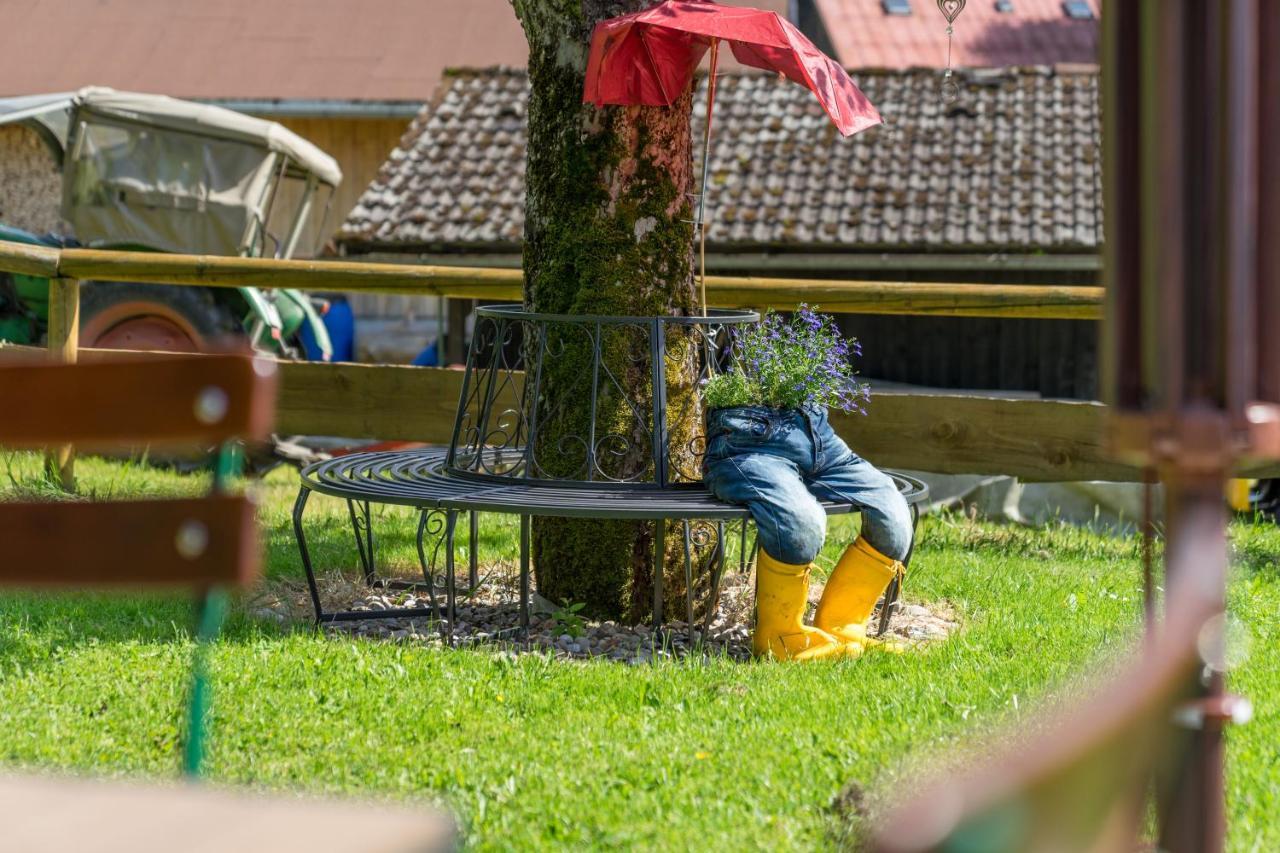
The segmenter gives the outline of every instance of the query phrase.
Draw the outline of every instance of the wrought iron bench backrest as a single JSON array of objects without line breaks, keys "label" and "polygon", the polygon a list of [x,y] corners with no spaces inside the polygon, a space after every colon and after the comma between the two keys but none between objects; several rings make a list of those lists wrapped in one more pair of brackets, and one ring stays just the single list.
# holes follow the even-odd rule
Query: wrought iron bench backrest
[{"label": "wrought iron bench backrest", "polygon": [[704,443],[698,387],[703,380],[726,369],[732,358],[729,342],[731,330],[759,322],[759,314],[747,311],[714,311],[703,317],[627,317],[554,315],[528,312],[516,306],[479,307],[446,466],[453,475],[520,480],[658,487],[700,483]]}]

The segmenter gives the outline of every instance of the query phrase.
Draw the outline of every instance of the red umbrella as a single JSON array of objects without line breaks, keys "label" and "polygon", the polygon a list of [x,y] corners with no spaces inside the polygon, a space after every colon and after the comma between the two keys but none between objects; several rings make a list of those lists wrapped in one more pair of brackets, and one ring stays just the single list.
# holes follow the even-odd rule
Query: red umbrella
[{"label": "red umbrella", "polygon": [[[702,226],[707,166],[719,41],[727,41],[736,59],[744,65],[777,72],[813,91],[840,133],[846,136],[881,123],[881,116],[840,65],[820,51],[791,23],[775,12],[743,7],[724,6],[709,0],[666,0],[646,10],[602,21],[594,27],[583,94],[585,103],[663,106],[672,104],[690,86],[696,68],[709,48],[711,55],[703,165],[703,192],[699,204],[698,225]],[[705,310],[705,228],[702,232],[703,305]]]}]

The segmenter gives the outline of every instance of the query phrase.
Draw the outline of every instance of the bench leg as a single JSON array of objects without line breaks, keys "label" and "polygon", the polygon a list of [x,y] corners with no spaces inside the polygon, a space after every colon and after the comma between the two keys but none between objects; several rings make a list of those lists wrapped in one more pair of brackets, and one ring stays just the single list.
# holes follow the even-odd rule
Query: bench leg
[{"label": "bench leg", "polygon": [[436,582],[434,570],[434,553],[431,562],[427,558],[425,548],[425,537],[428,532],[433,511],[425,509],[420,512],[420,519],[416,536],[416,545],[421,567],[429,598],[432,614],[432,618],[436,620],[443,637],[444,626],[435,592]]},{"label": "bench leg", "polygon": [[692,542],[691,523],[686,519],[683,523],[683,540],[684,574],[686,593],[686,618],[688,642],[692,645],[694,641],[694,616],[692,572]]},{"label": "bench leg", "polygon": [[311,492],[305,485],[300,488],[293,510],[293,526],[313,606],[317,627],[324,621],[324,613],[312,564],[307,545],[302,521],[306,504]]},{"label": "bench leg", "polygon": [[[311,491],[303,485],[295,502],[293,513],[293,523],[314,612],[317,627],[330,623],[395,618],[433,618],[440,621],[439,609],[431,592],[432,607],[392,608],[380,611],[325,611],[319,594],[318,585],[305,536],[303,516]],[[367,538],[362,538],[353,503],[349,501],[348,505],[357,533],[357,547],[360,552],[361,567],[368,582],[370,574],[368,569],[372,564],[372,536],[370,528]],[[396,581],[382,581],[374,575],[370,585],[381,588],[419,589],[425,586],[431,591],[433,584],[429,579],[427,583]],[[431,511],[424,509],[424,517],[419,526],[418,535],[418,548],[425,572],[429,577],[422,538],[428,531],[426,517]],[[369,509],[365,503],[362,513],[364,524],[368,525]]]},{"label": "bench leg", "polygon": [[205,591],[198,601],[195,638],[196,642],[192,663],[192,675],[186,737],[184,745],[184,773],[193,778],[198,778],[201,774],[205,754],[211,697],[210,668],[209,660],[213,642],[220,630],[229,608],[229,599],[226,589],[214,588]]},{"label": "bench leg", "polygon": [[445,528],[445,544],[446,588],[448,628],[447,642],[452,646],[455,636],[455,629],[457,618],[455,548],[455,533],[457,517],[457,511],[447,509]]},{"label": "bench leg", "polygon": [[473,591],[479,587],[478,554],[478,513],[474,510],[469,512],[469,586]]},{"label": "bench leg", "polygon": [[[877,629],[876,636],[882,636],[887,632],[892,616],[898,605],[901,592],[901,580],[895,577],[890,583],[886,590]],[[904,567],[909,568],[911,559],[915,546],[918,532],[919,508],[913,503],[910,508],[912,520],[913,536],[908,552],[903,561]]]},{"label": "bench leg", "polygon": [[707,610],[704,622],[704,637],[709,635],[718,606],[721,584],[727,557],[726,528],[725,522],[717,522],[717,541],[710,565],[711,575],[711,586],[707,603]]},{"label": "bench leg", "polygon": [[355,502],[351,500],[347,500],[348,507],[357,547],[365,579],[367,585],[374,586],[377,581],[376,568],[374,560],[374,545],[371,519],[370,504],[366,502],[361,503],[361,512],[357,513]]}]

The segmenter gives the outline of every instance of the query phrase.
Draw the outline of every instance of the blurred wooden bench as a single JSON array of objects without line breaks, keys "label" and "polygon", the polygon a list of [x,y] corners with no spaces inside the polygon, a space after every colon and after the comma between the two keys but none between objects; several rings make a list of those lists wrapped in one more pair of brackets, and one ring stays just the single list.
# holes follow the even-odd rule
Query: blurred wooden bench
[{"label": "blurred wooden bench", "polygon": [[[43,448],[71,443],[90,450],[146,446],[168,450],[208,450],[238,439],[266,439],[270,432],[275,386],[274,365],[235,354],[163,358],[118,357],[87,365],[6,362],[0,369],[0,398],[7,408],[0,420],[0,447]],[[6,558],[0,566],[0,584],[28,586],[85,585],[186,588],[201,592],[218,585],[239,586],[256,579],[259,559],[253,505],[246,496],[226,494],[223,488],[227,471],[221,471],[208,498],[106,502],[48,501],[0,504],[0,541],[4,541]]]},{"label": "blurred wooden bench", "polygon": [[90,364],[74,365],[35,360],[0,366],[0,397],[8,408],[0,423],[0,445],[10,448],[47,448],[74,445],[95,449],[146,447],[214,453],[213,485],[207,497],[156,500],[0,502],[0,542],[4,543],[6,559],[0,565],[0,585],[30,587],[176,588],[190,590],[198,597],[197,640],[184,759],[185,771],[197,776],[203,755],[204,725],[209,699],[206,665],[207,646],[220,629],[228,589],[248,585],[258,577],[260,556],[254,505],[246,495],[229,493],[226,485],[236,466],[236,440],[262,440],[270,435],[276,380],[275,364],[236,354],[158,358],[121,356]]},{"label": "blurred wooden bench", "polygon": [[918,795],[892,812],[876,833],[870,848],[879,853],[919,853],[923,851],[982,851],[986,853],[1021,851],[1134,851],[1147,848],[1140,841],[1152,803],[1161,817],[1161,850],[1212,850],[1212,839],[1186,838],[1181,811],[1205,806],[1188,787],[1208,768],[1196,767],[1192,740],[1201,729],[1248,720],[1248,703],[1230,696],[1211,701],[1196,700],[1196,687],[1206,665],[1206,642],[1212,646],[1221,605],[1214,597],[1214,583],[1198,570],[1214,564],[1210,553],[1201,560],[1185,560],[1195,570],[1179,575],[1188,581],[1170,590],[1167,613],[1154,638],[1100,688],[1071,696],[1055,714],[1041,715],[987,752],[992,757],[966,772],[952,772],[925,785]]},{"label": "blurred wooden bench", "polygon": [[[276,383],[275,364],[239,354],[161,357],[118,356],[76,366],[39,361],[0,364],[0,397],[6,408],[0,419],[0,447],[47,448],[73,444],[85,449],[152,448],[214,450],[213,488],[207,497],[110,501],[0,502],[0,586],[129,589],[187,589],[200,600],[184,766],[192,777],[200,772],[209,690],[206,675],[207,648],[219,630],[228,589],[253,583],[259,575],[260,552],[253,500],[227,490],[236,465],[235,441],[269,438]],[[161,786],[90,781],[25,774],[0,776],[0,803],[4,803],[0,849],[86,853],[253,850],[397,853],[451,849],[455,832],[451,821],[440,814],[381,809],[347,803],[232,793],[188,785]]]},{"label": "blurred wooden bench", "polygon": [[436,813],[331,800],[243,793],[203,786],[107,782],[26,774],[0,777],[0,801],[3,805],[4,825],[0,849],[36,853],[230,853],[267,850],[271,853],[302,853],[358,851],[362,853],[413,853],[452,850],[455,831],[452,821]]}]

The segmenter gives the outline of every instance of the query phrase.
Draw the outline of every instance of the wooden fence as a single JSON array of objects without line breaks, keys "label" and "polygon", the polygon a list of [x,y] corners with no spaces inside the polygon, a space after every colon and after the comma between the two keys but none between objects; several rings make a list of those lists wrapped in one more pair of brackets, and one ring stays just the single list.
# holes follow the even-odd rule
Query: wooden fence
[{"label": "wooden fence", "polygon": [[[1105,407],[1097,403],[927,394],[881,393],[874,397],[870,417],[834,416],[833,425],[857,452],[886,467],[947,473],[1005,474],[1030,481],[1101,480],[1137,481],[1143,472],[1110,459],[1103,445]],[[83,279],[223,287],[299,288],[304,290],[417,294],[499,301],[520,299],[521,274],[517,270],[317,261],[290,261],[45,248],[0,242],[0,270],[51,278],[48,351],[63,361],[96,357],[97,350],[78,351],[78,282]],[[282,361],[277,427],[283,433],[442,442],[450,437],[462,374],[452,369]],[[894,314],[1098,320],[1103,307],[1100,287],[943,284],[707,277],[708,300],[715,306],[789,309],[804,301],[838,313]],[[65,480],[71,481],[73,460],[70,449],[62,449],[59,460]],[[5,346],[0,358],[30,357],[33,348]]]}]

